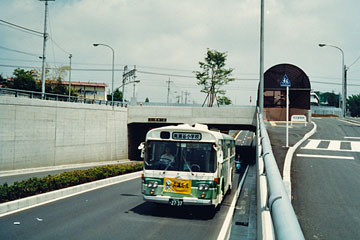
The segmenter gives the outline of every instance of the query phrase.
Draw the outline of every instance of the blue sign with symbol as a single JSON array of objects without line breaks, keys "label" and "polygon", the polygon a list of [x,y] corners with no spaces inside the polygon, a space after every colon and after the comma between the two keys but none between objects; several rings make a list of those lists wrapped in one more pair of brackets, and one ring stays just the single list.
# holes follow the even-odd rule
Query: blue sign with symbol
[{"label": "blue sign with symbol", "polygon": [[283,78],[280,83],[280,86],[283,87],[290,87],[291,85],[291,83],[287,75],[285,74]]}]

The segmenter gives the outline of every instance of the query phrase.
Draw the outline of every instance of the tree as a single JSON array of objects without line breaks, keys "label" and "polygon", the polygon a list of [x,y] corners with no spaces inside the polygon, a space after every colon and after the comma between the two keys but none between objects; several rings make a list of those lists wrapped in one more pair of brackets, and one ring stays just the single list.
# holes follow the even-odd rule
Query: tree
[{"label": "tree", "polygon": [[320,99],[320,103],[327,103],[328,107],[329,106],[339,107],[339,94],[335,94],[334,92],[328,92],[322,93],[318,91],[319,92],[315,92],[318,96]]},{"label": "tree", "polygon": [[222,97],[218,97],[217,100],[218,104],[221,105],[230,105],[232,103],[231,99],[230,99],[225,96],[220,96]]},{"label": "tree", "polygon": [[[62,95],[68,95],[68,86],[64,85],[62,82],[66,75],[68,70],[69,70],[69,66],[60,66],[62,67],[55,68],[50,70],[49,68],[45,68],[45,75],[47,76],[45,79],[45,91],[46,93],[50,93]],[[41,78],[41,71],[34,68],[33,72],[37,82],[40,84],[40,90],[41,88],[42,81]],[[76,95],[75,91],[71,90],[71,95]]]},{"label": "tree", "polygon": [[0,74],[0,85],[3,87],[7,87],[8,85],[7,79],[2,76],[2,74]]},{"label": "tree", "polygon": [[13,75],[14,75],[12,83],[9,83],[9,87],[11,88],[24,90],[33,91],[38,91],[40,88],[35,79],[35,74],[32,70],[30,71],[26,71],[23,69],[18,68],[14,70]]},{"label": "tree", "polygon": [[348,107],[350,111],[352,117],[359,117],[360,115],[360,94],[356,95],[353,95],[348,97],[347,102]]},{"label": "tree", "polygon": [[146,96],[145,103],[149,103],[149,98],[147,97]]},{"label": "tree", "polygon": [[226,69],[225,64],[227,57],[226,53],[222,53],[217,51],[218,50],[213,50],[207,49],[206,57],[205,58],[205,62],[199,62],[200,67],[203,71],[195,71],[196,77],[198,80],[197,84],[203,87],[201,91],[202,92],[207,94],[203,106],[208,99],[208,107],[212,107],[215,100],[218,101],[220,95],[225,95],[225,90],[219,88],[223,86],[234,80],[235,79],[230,77],[232,73],[233,69],[232,68]]},{"label": "tree", "polygon": [[[113,93],[114,99],[114,101],[122,101],[123,97],[123,94],[119,89],[118,87]],[[112,97],[111,94],[108,94],[107,96],[107,100],[110,101],[112,101]]]}]

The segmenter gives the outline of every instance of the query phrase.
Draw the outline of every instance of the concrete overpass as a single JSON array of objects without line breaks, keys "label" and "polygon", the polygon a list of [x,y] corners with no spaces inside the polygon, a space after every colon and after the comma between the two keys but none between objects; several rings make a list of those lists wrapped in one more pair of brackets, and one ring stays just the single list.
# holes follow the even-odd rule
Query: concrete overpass
[{"label": "concrete overpass", "polygon": [[152,128],[166,125],[184,123],[201,123],[206,124],[210,127],[225,131],[232,129],[241,129],[254,130],[256,126],[256,106],[230,107],[220,107],[208,108],[185,106],[187,107],[167,106],[131,106],[127,108],[119,107],[112,108],[111,106],[92,104],[62,102],[58,101],[45,101],[37,99],[31,99],[24,97],[12,97],[0,96],[0,169],[5,170],[53,166],[66,164],[117,160],[126,158],[135,159],[139,153],[137,149],[138,144],[143,141],[147,131]]}]

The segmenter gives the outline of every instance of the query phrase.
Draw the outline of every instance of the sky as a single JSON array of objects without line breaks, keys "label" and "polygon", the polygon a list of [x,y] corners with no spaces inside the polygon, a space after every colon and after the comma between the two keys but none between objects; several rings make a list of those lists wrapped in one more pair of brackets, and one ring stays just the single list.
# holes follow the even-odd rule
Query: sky
[{"label": "sky", "polygon": [[[199,62],[204,60],[207,49],[215,50],[227,53],[226,68],[233,68],[233,76],[236,80],[223,88],[234,105],[244,105],[255,104],[259,76],[260,50],[260,0],[135,0],[58,0],[49,2],[48,22],[47,32],[49,36],[46,49],[46,65],[53,68],[69,65],[69,54],[72,54],[71,81],[79,81],[105,83],[111,88],[112,51],[104,46],[93,47],[93,43],[107,44],[113,48],[115,53],[115,69],[114,88],[121,86],[124,66],[137,69],[136,78],[141,82],[136,84],[135,92],[132,84],[125,85],[125,98],[129,100],[134,93],[138,101],[167,102],[168,86],[170,90],[169,100],[173,103],[178,101],[202,104],[206,96],[196,82],[194,71],[200,70]],[[332,47],[318,47],[319,42],[339,47],[344,51],[345,63],[348,67],[348,95],[360,94],[360,60],[355,62],[360,56],[360,1],[356,0],[264,0],[265,7],[264,64],[265,71],[275,65],[283,63],[299,66],[309,77],[313,91],[328,91],[341,92],[341,51]],[[0,73],[5,77],[11,77],[16,66],[28,70],[34,68],[41,69],[41,60],[43,41],[41,36],[13,28],[0,21]],[[0,20],[40,32],[44,32],[44,2],[36,0],[0,0]],[[20,53],[8,49],[24,52]],[[64,80],[68,80],[68,74]]]}]

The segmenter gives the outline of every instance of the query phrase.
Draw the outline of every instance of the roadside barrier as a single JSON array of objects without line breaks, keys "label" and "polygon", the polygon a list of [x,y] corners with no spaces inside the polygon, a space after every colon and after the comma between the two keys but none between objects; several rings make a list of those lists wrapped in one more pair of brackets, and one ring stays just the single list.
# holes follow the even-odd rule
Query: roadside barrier
[{"label": "roadside barrier", "polygon": [[273,239],[286,240],[288,239],[297,240],[305,239],[287,193],[273,154],[269,138],[263,118],[262,114],[258,114],[257,134],[258,142],[257,148],[258,164],[257,182],[258,210],[258,239]]}]

